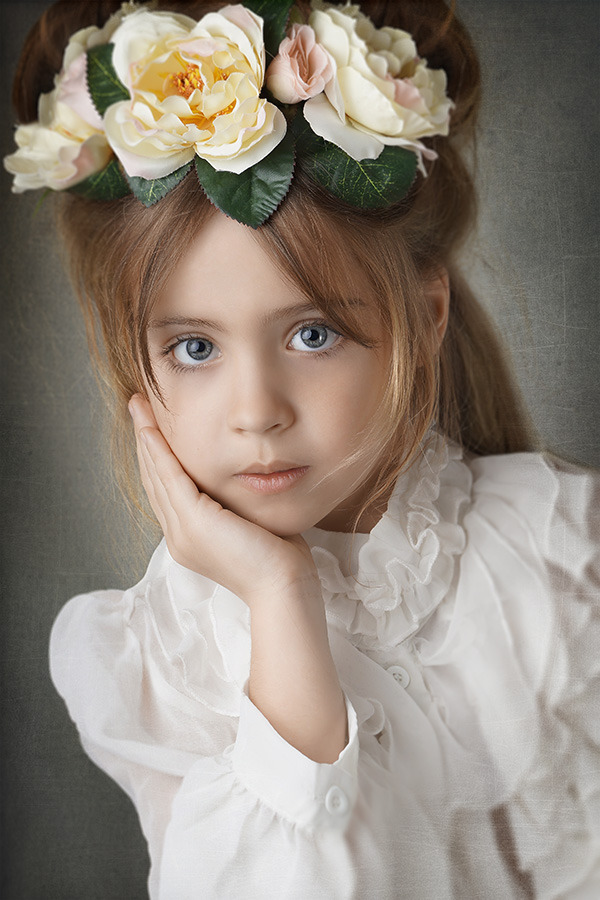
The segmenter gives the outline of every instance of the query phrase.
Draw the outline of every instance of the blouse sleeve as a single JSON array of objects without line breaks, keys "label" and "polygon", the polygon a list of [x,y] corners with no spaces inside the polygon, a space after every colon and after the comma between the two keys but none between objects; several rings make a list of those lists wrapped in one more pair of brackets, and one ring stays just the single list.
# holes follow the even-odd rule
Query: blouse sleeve
[{"label": "blouse sleeve", "polygon": [[[535,753],[516,781],[506,806],[520,869],[531,876],[535,898],[600,898],[600,475],[535,455],[522,455],[508,467],[498,457],[479,460],[473,465],[475,526],[471,531],[480,535],[502,534],[506,552],[504,572],[496,571],[488,553],[485,563],[490,585],[506,582],[513,571],[515,582],[503,592],[502,613],[513,652],[536,697],[540,713]],[[530,580],[531,590],[520,593],[518,584],[535,571],[541,573]],[[507,560],[518,556],[523,574]]]},{"label": "blouse sleeve", "polygon": [[[205,896],[262,897],[266,873],[276,896],[303,897],[318,880],[332,885],[331,896],[348,896],[348,866],[344,837],[356,801],[358,749],[357,720],[352,704],[346,699],[349,741],[334,764],[317,764],[286,743],[244,693],[238,690],[238,717],[209,709],[174,679],[170,683],[162,677],[158,656],[149,651],[155,640],[167,641],[168,635],[149,634],[153,624],[146,608],[139,624],[143,600],[135,588],[127,592],[108,591],[76,597],[63,608],[53,627],[50,652],[52,678],[59,693],[63,696],[87,754],[123,788],[135,804],[151,853],[150,895],[154,898],[197,898],[199,883]],[[175,652],[169,666],[176,673],[182,662]],[[140,642],[140,627],[147,631]]]}]

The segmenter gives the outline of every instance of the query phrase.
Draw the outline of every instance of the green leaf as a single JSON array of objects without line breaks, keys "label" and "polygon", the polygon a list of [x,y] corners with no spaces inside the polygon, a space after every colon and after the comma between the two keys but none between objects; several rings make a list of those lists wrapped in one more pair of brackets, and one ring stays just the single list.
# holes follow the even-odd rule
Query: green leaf
[{"label": "green leaf", "polygon": [[277,55],[280,43],[286,35],[286,28],[290,10],[295,0],[245,0],[244,5],[255,13],[264,19],[264,40],[267,54],[273,56]]},{"label": "green leaf", "polygon": [[127,176],[127,180],[135,197],[139,200],[147,207],[152,206],[180,183],[190,170],[193,162],[190,160],[181,167],[163,178],[150,180],[134,176]]},{"label": "green leaf", "polygon": [[196,157],[196,169],[200,183],[207,196],[216,206],[233,219],[255,228],[268,219],[281,203],[288,191],[292,180],[294,167],[294,150],[292,137],[288,132],[278,146],[265,158],[240,174],[215,170],[206,160]]},{"label": "green leaf", "polygon": [[93,102],[99,114],[103,116],[109,106],[117,102],[129,99],[129,92],[119,79],[112,64],[113,44],[106,44],[87,50],[87,85]]},{"label": "green leaf", "polygon": [[122,172],[117,159],[113,158],[104,169],[73,186],[69,190],[90,199],[97,200],[109,200],[118,199],[130,194],[131,190]]},{"label": "green leaf", "polygon": [[304,171],[314,180],[321,184],[335,196],[351,205],[369,209],[384,208],[404,198],[408,193],[415,179],[418,161],[416,154],[405,148],[386,146],[377,159],[354,160],[338,147],[315,134],[305,120],[298,116],[294,123],[297,139],[298,156]]}]

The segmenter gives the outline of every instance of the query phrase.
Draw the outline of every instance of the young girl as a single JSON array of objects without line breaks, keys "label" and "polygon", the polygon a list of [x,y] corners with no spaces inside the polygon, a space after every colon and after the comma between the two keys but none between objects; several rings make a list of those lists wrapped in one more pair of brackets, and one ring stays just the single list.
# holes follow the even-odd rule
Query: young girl
[{"label": "young girl", "polygon": [[[287,20],[288,4],[161,4],[157,10],[106,3],[58,4],[26,48],[19,81],[25,121],[46,75],[39,39],[46,28],[67,47],[54,91],[43,95],[37,122],[17,132],[18,151],[7,162],[18,190],[45,185],[62,191],[61,222],[73,276],[88,315],[93,346],[102,338],[121,434],[132,416],[142,483],[164,536],[141,582],[129,590],[78,595],[65,607],[53,628],[51,671],[89,755],[122,786],[136,805],[151,855],[150,897],[595,897],[599,891],[597,800],[597,676],[599,560],[593,520],[598,508],[598,478],[534,452],[525,417],[489,323],[459,274],[456,256],[473,218],[473,186],[458,149],[471,135],[478,102],[478,66],[468,35],[444,3],[299,6]],[[274,61],[265,73],[263,34]]]}]

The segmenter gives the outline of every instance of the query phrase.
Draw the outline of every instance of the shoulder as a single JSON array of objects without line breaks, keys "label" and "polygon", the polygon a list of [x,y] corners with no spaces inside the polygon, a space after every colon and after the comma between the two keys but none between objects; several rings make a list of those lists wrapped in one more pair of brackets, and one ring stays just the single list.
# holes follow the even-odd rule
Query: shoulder
[{"label": "shoulder", "polygon": [[548,455],[529,453],[473,459],[468,464],[473,475],[472,501],[463,519],[466,541],[455,600],[456,611],[463,611],[465,619],[476,621],[482,660],[501,659],[505,681],[511,668],[516,672],[515,681],[527,685],[546,710],[568,722],[574,713],[580,727],[593,719],[591,699],[600,641],[600,477],[597,471],[578,467]]},{"label": "shoulder", "polygon": [[476,541],[495,531],[504,536],[509,543],[518,547],[522,555],[529,555],[569,571],[600,575],[599,535],[600,531],[600,472],[568,463],[548,454],[536,453],[520,453],[476,458],[467,462],[473,477],[471,506],[464,523],[470,530],[471,539]]},{"label": "shoulder", "polygon": [[[463,460],[471,475],[469,498],[463,505],[460,523],[464,531],[464,542],[446,598],[428,629],[429,649],[456,661],[464,670],[472,687],[488,684],[491,669],[496,668],[495,690],[511,685],[505,708],[524,690],[553,704],[588,681],[600,644],[600,478],[597,472],[565,463],[546,454],[520,453]],[[486,698],[482,697],[481,714],[485,716]]]},{"label": "shoulder", "polygon": [[100,590],[75,596],[64,605],[54,622],[50,636],[49,657],[51,677],[58,692],[67,701],[71,714],[75,718],[79,707],[85,707],[90,697],[90,689],[101,692],[103,683],[113,683],[118,671],[134,667],[137,655],[133,631],[128,627],[139,603],[144,601],[151,585],[156,583],[165,568],[165,551],[162,543],[154,553],[144,577],[135,585],[127,590]]},{"label": "shoulder", "polygon": [[246,679],[245,668],[249,653],[245,604],[211,581],[178,565],[170,556],[163,540],[154,553],[144,577],[129,590],[106,590],[75,596],[62,608],[53,626],[50,643],[50,670],[55,687],[66,703],[71,717],[82,731],[96,734],[98,727],[95,710],[103,710],[102,717],[121,724],[138,720],[142,709],[149,709],[153,702],[189,713],[200,706],[232,716],[239,713],[240,684]]},{"label": "shoulder", "polygon": [[537,647],[534,657],[543,651],[555,653],[560,646],[571,642],[571,631],[584,621],[597,617],[600,610],[600,473],[568,463],[546,454],[522,453],[478,458],[468,462],[473,478],[470,505],[463,522],[467,539],[463,563],[467,584],[476,584],[483,595],[494,597],[515,639],[515,646]]},{"label": "shoulder", "polygon": [[132,605],[132,593],[115,590],[106,590],[75,596],[62,608],[52,627],[49,651],[50,672],[55,688],[67,703],[72,719],[79,720],[84,714],[93,693],[98,697],[104,692],[106,683],[113,681],[116,665],[125,663],[131,667],[133,656],[128,643],[126,624]]}]

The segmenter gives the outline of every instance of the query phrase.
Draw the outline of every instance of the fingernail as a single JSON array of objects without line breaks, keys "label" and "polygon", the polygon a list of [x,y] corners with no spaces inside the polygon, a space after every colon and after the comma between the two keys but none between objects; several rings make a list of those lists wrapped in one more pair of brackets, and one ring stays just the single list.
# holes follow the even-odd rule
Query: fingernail
[{"label": "fingernail", "polygon": [[132,418],[135,418],[135,402],[133,396],[128,403],[128,407],[130,414]]}]

